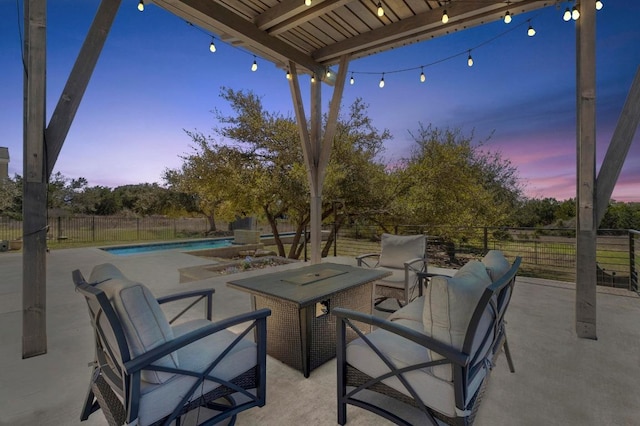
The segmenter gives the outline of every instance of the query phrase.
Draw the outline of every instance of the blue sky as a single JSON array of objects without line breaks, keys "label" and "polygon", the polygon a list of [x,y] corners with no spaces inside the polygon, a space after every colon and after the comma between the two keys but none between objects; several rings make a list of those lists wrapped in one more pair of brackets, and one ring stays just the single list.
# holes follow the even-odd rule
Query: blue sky
[{"label": "blue sky", "polygon": [[[514,17],[512,24],[494,23],[350,62],[349,73],[354,73],[355,83],[344,88],[343,109],[362,96],[377,129],[390,129],[394,139],[386,144],[385,160],[390,162],[409,155],[412,145],[410,134],[421,124],[457,128],[482,140],[491,135],[484,149],[499,151],[517,167],[528,196],[564,199],[575,196],[576,165],[575,108],[575,23],[562,21],[561,14],[568,3],[561,3],[559,9],[554,6]],[[212,133],[217,124],[211,111],[217,109],[228,112],[228,106],[219,97],[220,87],[250,90],[263,97],[265,108],[293,117],[292,101],[284,71],[258,57],[258,72],[249,71],[254,55],[216,40],[217,53],[209,53],[210,34],[150,4],[142,14],[136,10],[137,0],[124,0],[54,170],[70,178],[86,177],[91,185],[115,186],[160,181],[164,169],[181,167],[180,156],[190,152],[190,140],[183,129]],[[604,0],[604,8],[597,12],[597,125],[598,168],[602,160],[640,60],[640,1]],[[22,70],[19,26],[23,26],[23,0],[0,0],[0,146],[10,147],[10,174],[22,174]],[[48,2],[47,113],[50,118],[100,1],[56,0]],[[636,136],[612,197],[620,201],[640,201],[640,134]],[[420,70],[394,72],[423,65],[427,81],[419,83]],[[323,106],[329,105],[331,88],[323,88]],[[526,35],[528,19],[537,32],[533,38]],[[308,77],[300,78],[304,96],[308,93]],[[474,59],[474,67],[467,67],[467,53],[469,49]],[[384,71],[386,86],[381,90],[377,84]]]}]

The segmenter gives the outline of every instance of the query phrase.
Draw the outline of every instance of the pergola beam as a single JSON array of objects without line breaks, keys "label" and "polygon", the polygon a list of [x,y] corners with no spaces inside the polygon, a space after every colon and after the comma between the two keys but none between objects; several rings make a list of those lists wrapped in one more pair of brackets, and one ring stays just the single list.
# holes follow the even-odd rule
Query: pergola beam
[{"label": "pergola beam", "polygon": [[[266,31],[272,36],[280,34],[310,20],[325,14],[335,9],[351,2],[351,0],[327,0],[320,2],[314,1],[311,6],[307,6],[299,0],[288,0],[288,1],[280,3],[259,16],[256,20],[256,25],[261,29]],[[278,9],[284,9],[280,15]]]},{"label": "pergola beam", "polygon": [[102,0],[62,93],[46,130],[47,152],[47,164],[48,178],[51,174],[62,147],[95,67],[122,0]]},{"label": "pergola beam", "polygon": [[283,65],[290,60],[319,76],[323,75],[326,70],[326,66],[320,64],[310,56],[279,39],[271,36],[257,27],[254,23],[248,21],[224,6],[216,2],[205,0],[154,0],[154,2],[174,14],[202,27],[215,32],[221,33],[244,42],[249,48],[258,50],[266,56],[274,59],[278,58],[278,62]]},{"label": "pergola beam", "polygon": [[424,13],[403,19],[357,36],[351,37],[319,49],[313,52],[314,59],[321,63],[334,63],[340,57],[346,54],[357,56],[368,54],[373,50],[386,50],[417,39],[422,40],[447,34],[460,25],[467,26],[478,25],[493,19],[509,10],[513,13],[516,9],[519,14],[539,8],[548,1],[534,0],[525,0],[515,3],[487,3],[482,12],[478,12],[478,4],[474,2],[453,2],[446,7],[451,20],[446,24],[441,23],[442,15],[440,9],[429,10]]},{"label": "pergola beam", "polygon": [[601,223],[607,209],[609,201],[627,155],[640,122],[640,67],[638,67],[626,100],[598,175],[596,188],[597,192],[596,200],[598,208],[597,211],[597,224]]}]

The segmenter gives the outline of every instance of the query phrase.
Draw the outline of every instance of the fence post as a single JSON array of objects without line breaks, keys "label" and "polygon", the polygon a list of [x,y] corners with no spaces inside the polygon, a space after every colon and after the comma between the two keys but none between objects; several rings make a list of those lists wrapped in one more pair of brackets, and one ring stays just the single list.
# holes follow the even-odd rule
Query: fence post
[{"label": "fence post", "polygon": [[307,228],[305,225],[304,232],[304,236],[303,240],[304,248],[304,260],[306,263],[308,259],[307,254]]},{"label": "fence post", "polygon": [[485,226],[483,229],[483,237],[484,253],[486,254],[488,251],[488,228]]},{"label": "fence post", "polygon": [[95,241],[95,216],[93,216],[91,217],[92,223],[91,227],[92,233],[92,241]]},{"label": "fence post", "polygon": [[637,280],[634,284],[634,277],[637,277],[637,272],[635,269],[635,242],[634,233],[628,230],[629,240],[629,258],[630,262],[629,267],[629,290],[633,291],[638,289]]},{"label": "fence post", "polygon": [[175,217],[173,220],[173,226],[174,224],[173,231],[174,233],[173,237],[174,239],[177,238],[177,220]]},{"label": "fence post", "polygon": [[136,238],[139,242],[140,238],[140,222],[139,217],[136,217],[136,232],[137,238]]}]

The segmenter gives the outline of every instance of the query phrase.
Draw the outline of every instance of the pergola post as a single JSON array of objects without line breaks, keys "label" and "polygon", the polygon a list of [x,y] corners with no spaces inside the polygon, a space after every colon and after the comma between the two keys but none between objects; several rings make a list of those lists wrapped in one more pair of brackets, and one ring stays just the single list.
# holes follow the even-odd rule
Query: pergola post
[{"label": "pergola post", "polygon": [[46,0],[27,0],[24,5],[25,27],[24,124],[23,237],[23,359],[47,353],[46,324],[46,240],[47,234],[47,188],[49,178],[67,135],[118,10],[121,0],[102,0],[49,124],[45,129],[46,111]]},{"label": "pergola post", "polygon": [[595,7],[582,7],[580,18],[577,22],[576,40],[577,44],[577,186],[577,212],[576,235],[577,252],[576,269],[576,331],[578,336],[582,338],[596,339],[596,268],[597,213],[596,196],[596,178],[595,83]]},{"label": "pergola post", "polygon": [[46,246],[47,224],[47,189],[48,175],[46,167],[45,127],[46,113],[46,0],[27,0],[24,4],[25,29],[24,42],[25,67],[24,76],[24,97],[23,168],[24,172],[23,187],[23,322],[22,357],[27,358],[47,353],[46,318]]},{"label": "pergola post", "polygon": [[337,126],[338,115],[347,73],[348,56],[341,57],[338,74],[336,79],[325,130],[323,135],[322,129],[321,80],[316,75],[311,84],[311,125],[308,129],[300,92],[296,63],[289,61],[290,87],[300,135],[302,143],[304,158],[308,173],[310,189],[310,222],[311,264],[321,263],[322,225],[322,192],[325,174]]}]

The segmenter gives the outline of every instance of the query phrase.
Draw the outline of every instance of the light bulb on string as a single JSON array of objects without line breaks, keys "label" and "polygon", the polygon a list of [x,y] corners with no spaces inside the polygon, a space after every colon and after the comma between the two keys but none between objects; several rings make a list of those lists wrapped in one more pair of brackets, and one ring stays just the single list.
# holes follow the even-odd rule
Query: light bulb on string
[{"label": "light bulb on string", "polygon": [[378,17],[382,17],[384,14],[384,10],[381,2],[379,2],[377,8],[377,13]]},{"label": "light bulb on string", "polygon": [[423,70],[423,67],[421,67],[420,82],[423,83],[426,81],[426,77]]},{"label": "light bulb on string", "polygon": [[145,7],[143,0],[140,0],[138,4],[137,9],[141,12],[143,12]]},{"label": "light bulb on string", "polygon": [[384,75],[384,74],[383,72],[381,79],[379,83],[379,87],[382,88],[385,86]]},{"label": "light bulb on string", "polygon": [[311,83],[315,83],[315,74],[312,74],[311,79]]},{"label": "light bulb on string", "polygon": [[601,0],[597,0],[595,3],[595,6],[596,10],[601,10],[603,7],[603,2]]},{"label": "light bulb on string", "polygon": [[326,77],[329,78],[331,77],[331,70],[329,69],[327,69],[326,73]]},{"label": "light bulb on string", "polygon": [[529,37],[533,37],[536,33],[535,29],[532,26],[530,21],[529,20],[529,25],[528,27],[527,34]]},{"label": "light bulb on string", "polygon": [[446,10],[443,11],[442,19],[442,23],[446,24],[449,20],[449,17]]},{"label": "light bulb on string", "polygon": [[292,78],[292,74],[291,76],[290,70],[287,70],[286,77],[287,80],[291,80]]},{"label": "light bulb on string", "polygon": [[355,78],[354,80],[353,72],[350,79],[350,85],[353,85],[355,82]]},{"label": "light bulb on string", "polygon": [[212,39],[209,47],[209,49],[211,53],[215,53],[217,49],[216,48],[213,37]]},{"label": "light bulb on string", "polygon": [[508,24],[512,22],[512,16],[508,10],[505,14],[503,20],[505,24]]},{"label": "light bulb on string", "polygon": [[312,2],[312,0],[305,0],[304,3],[307,6],[311,6]]},{"label": "light bulb on string", "polygon": [[474,62],[471,55],[470,51],[469,51],[467,63],[469,67],[472,67],[474,63]]},{"label": "light bulb on string", "polygon": [[567,7],[563,15],[563,20],[566,22],[570,21],[572,17],[572,15],[571,10]]},{"label": "light bulb on string", "polygon": [[574,6],[571,13],[571,18],[575,21],[579,19],[580,15],[579,9],[578,9],[577,5],[574,5]]},{"label": "light bulb on string", "polygon": [[256,70],[257,72],[258,66],[257,62],[254,55],[254,60],[251,67],[251,71],[255,72]]}]

